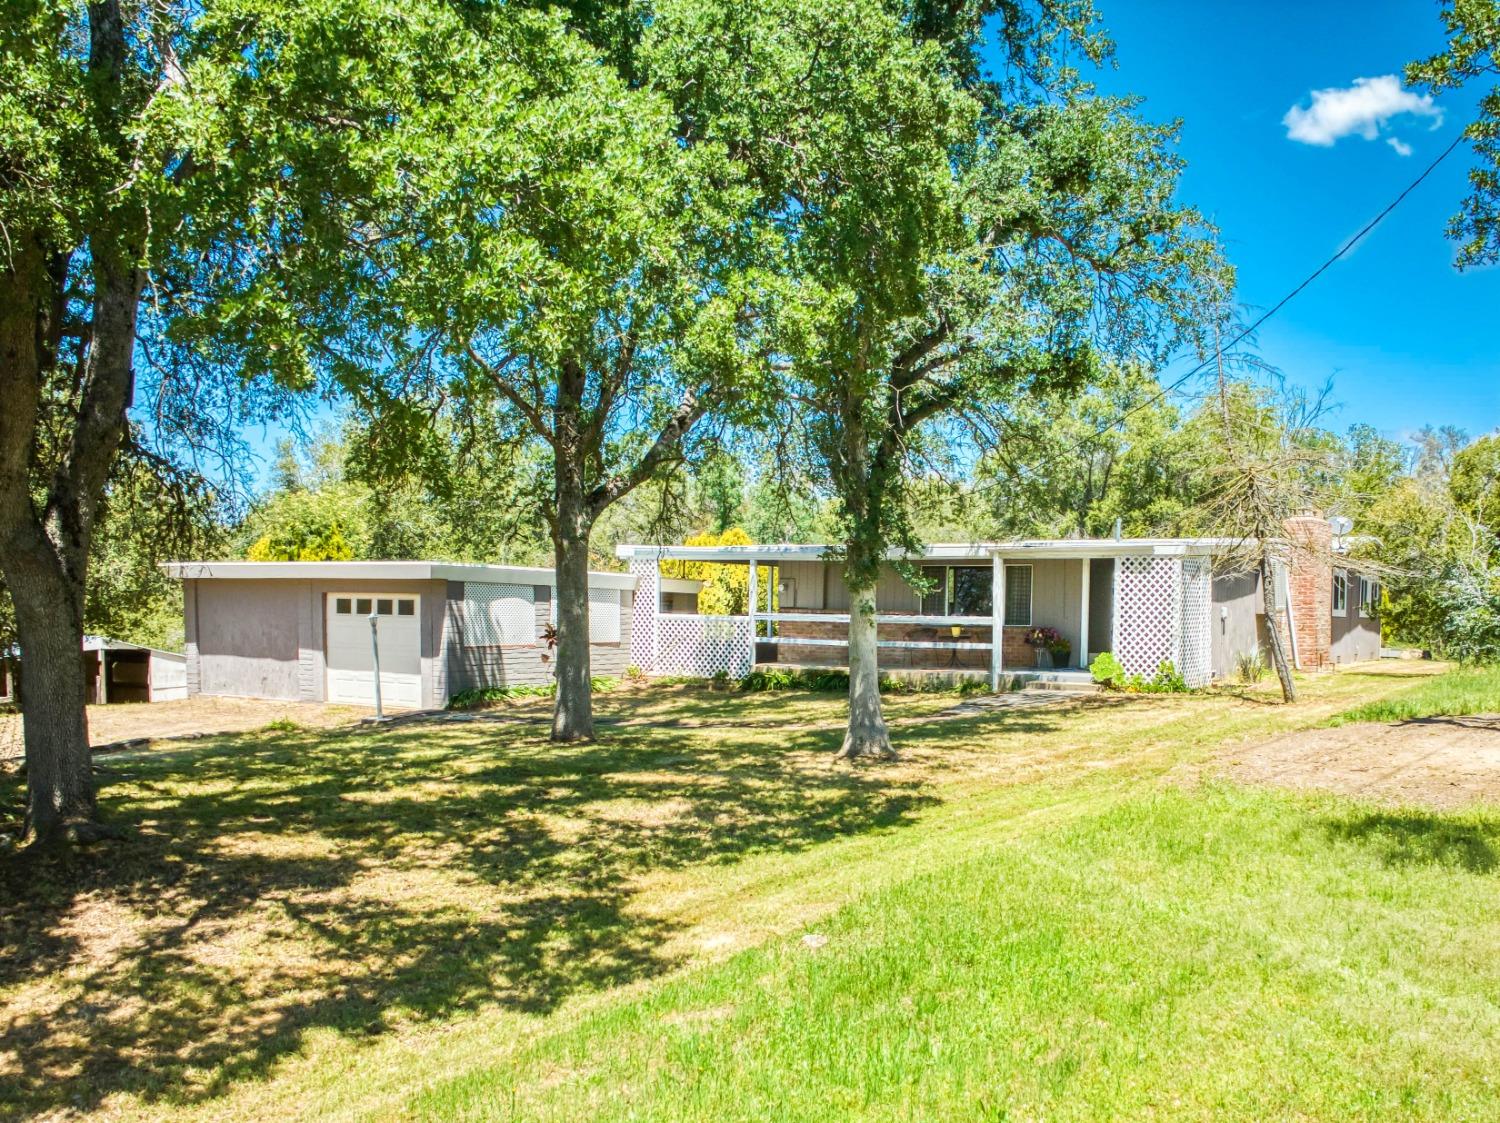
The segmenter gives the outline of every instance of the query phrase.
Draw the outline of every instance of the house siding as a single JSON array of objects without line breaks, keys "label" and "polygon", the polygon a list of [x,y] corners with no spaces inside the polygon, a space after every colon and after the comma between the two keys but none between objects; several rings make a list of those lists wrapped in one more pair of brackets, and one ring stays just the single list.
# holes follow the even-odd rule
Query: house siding
[{"label": "house siding", "polygon": [[1335,665],[1379,659],[1381,640],[1378,615],[1360,616],[1359,593],[1360,574],[1355,569],[1347,569],[1349,593],[1346,616],[1332,617],[1331,657]]},{"label": "house siding", "polygon": [[440,676],[433,622],[446,602],[445,583],[434,581],[325,581],[230,579],[186,579],[184,585],[188,693],[319,702],[326,697],[325,601],[330,592],[384,592],[417,596],[421,618],[420,660],[424,705],[438,704]]},{"label": "house siding", "polygon": [[[449,583],[445,616],[445,689],[449,697],[467,690],[549,685],[555,680],[552,653],[541,638],[542,629],[551,622],[551,599],[554,590],[548,585],[533,586],[537,639],[532,645],[466,646],[464,642],[462,610],[463,583]],[[630,663],[633,593],[629,590],[610,590],[618,596],[620,619],[620,641],[616,643],[594,643],[590,645],[590,669],[593,676],[620,677]]]},{"label": "house siding", "polygon": [[1237,658],[1242,652],[1265,651],[1260,622],[1257,617],[1257,607],[1260,602],[1258,576],[1253,572],[1231,574],[1220,574],[1214,577],[1210,620],[1211,636],[1211,666],[1214,677],[1225,677],[1234,674]]}]

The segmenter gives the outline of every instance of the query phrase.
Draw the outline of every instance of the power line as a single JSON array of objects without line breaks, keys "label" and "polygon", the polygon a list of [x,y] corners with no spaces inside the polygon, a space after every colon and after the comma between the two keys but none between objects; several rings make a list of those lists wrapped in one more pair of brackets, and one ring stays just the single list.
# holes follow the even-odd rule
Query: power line
[{"label": "power line", "polygon": [[[1342,258],[1406,199],[1463,141],[1464,135],[1461,131],[1445,150],[1441,153],[1389,204],[1298,285],[1219,350],[1231,350],[1258,329]],[[1159,402],[1206,369],[1212,360],[1205,359],[1186,373],[1148,398],[1127,409],[1061,453],[1046,459],[1060,459],[1074,454],[1138,412]]]}]

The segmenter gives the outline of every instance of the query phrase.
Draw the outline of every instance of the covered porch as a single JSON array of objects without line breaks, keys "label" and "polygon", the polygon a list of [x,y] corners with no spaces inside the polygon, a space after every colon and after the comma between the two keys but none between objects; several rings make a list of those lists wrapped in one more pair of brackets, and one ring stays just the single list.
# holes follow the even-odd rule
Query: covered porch
[{"label": "covered porch", "polygon": [[[1115,555],[1120,542],[981,543],[930,547],[920,558],[891,557],[876,582],[877,634],[882,672],[900,677],[987,678],[992,689],[1003,690],[1037,680],[1085,680],[1092,657],[1112,648],[1115,625]],[[706,546],[626,546],[619,549],[638,578],[632,661],[655,674],[711,675],[721,671],[737,678],[759,665],[812,669],[846,667],[850,599],[839,560],[827,558],[823,545]],[[744,615],[706,617],[664,593],[683,579],[662,576],[662,561],[744,566],[748,596]],[[1052,640],[1051,645],[1034,643],[1037,628]]]}]

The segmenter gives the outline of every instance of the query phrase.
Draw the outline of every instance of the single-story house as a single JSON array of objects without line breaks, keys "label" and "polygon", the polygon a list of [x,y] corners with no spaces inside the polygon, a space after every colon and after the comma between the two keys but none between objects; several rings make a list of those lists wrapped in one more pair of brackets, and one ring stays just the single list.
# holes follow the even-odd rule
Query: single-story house
[{"label": "single-story house", "polygon": [[[469,689],[547,684],[552,680],[551,651],[543,631],[555,618],[555,578],[551,569],[419,561],[331,561],[323,562],[175,562],[165,570],[183,582],[188,693],[374,705],[375,643],[378,639],[382,704],[391,709],[441,707],[453,695]],[[630,661],[634,575],[619,573],[590,573],[589,592],[592,665],[596,675],[621,675]]]},{"label": "single-story house", "polygon": [[[1235,543],[1221,538],[1035,540],[932,545],[916,557],[892,557],[878,580],[876,599],[880,659],[883,669],[988,676],[994,690],[1037,676],[1084,678],[1095,655],[1112,651],[1129,672],[1148,676],[1170,661],[1192,686],[1232,674],[1241,654],[1266,652],[1269,626],[1256,573],[1234,571]],[[770,544],[705,547],[629,545],[617,549],[637,579],[631,659],[648,673],[743,676],[759,663],[828,668],[846,664],[849,593],[829,546]],[[1277,622],[1297,668],[1312,669],[1379,657],[1378,582],[1339,562],[1330,526],[1322,517],[1304,516],[1288,522],[1288,540],[1295,544],[1275,588]],[[674,560],[748,565],[752,609],[745,617],[712,617],[662,609],[661,562]],[[1054,629],[1068,645],[1067,667],[1043,669],[1027,635],[1035,628]],[[925,593],[906,580],[896,563],[919,570]]]},{"label": "single-story house", "polygon": [[[178,562],[166,568],[184,583],[187,693],[373,705],[377,641],[382,702],[392,708],[434,708],[468,689],[548,684],[554,676],[546,626],[555,619],[555,578],[550,569],[418,561],[359,562]],[[1232,571],[1232,544],[1215,538],[986,541],[930,546],[918,557],[891,559],[877,587],[878,640],[885,669],[987,677],[995,690],[1038,675],[1084,677],[1094,656],[1111,650],[1131,673],[1149,675],[1169,661],[1195,686],[1231,674],[1240,655],[1265,651],[1268,625],[1256,574]],[[618,549],[630,572],[589,574],[591,660],[595,675],[621,675],[630,665],[658,675],[744,676],[758,663],[821,667],[845,665],[849,598],[839,563],[826,545],[771,544],[704,547],[629,545]],[[1378,583],[1340,563],[1325,520],[1301,518],[1294,536],[1313,545],[1293,554],[1276,587],[1277,620],[1297,666],[1309,670],[1379,655]],[[697,611],[700,582],[662,576],[662,562],[675,560],[747,565],[752,609],[743,616],[708,616]],[[1070,646],[1066,666],[1042,671],[1026,636],[1039,626],[1056,630]],[[908,583],[896,563],[919,569],[925,593]]]},{"label": "single-story house", "polygon": [[[186,657],[182,654],[100,636],[86,635],[81,643],[86,679],[86,699],[89,704],[103,704],[176,700],[187,698]],[[0,654],[0,703],[19,701],[19,679],[24,672],[18,652]]]}]

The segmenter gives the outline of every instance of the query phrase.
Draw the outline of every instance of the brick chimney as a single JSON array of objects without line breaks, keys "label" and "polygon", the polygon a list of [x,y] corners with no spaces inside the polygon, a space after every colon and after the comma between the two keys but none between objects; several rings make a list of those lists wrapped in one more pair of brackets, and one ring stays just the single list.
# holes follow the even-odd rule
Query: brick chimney
[{"label": "brick chimney", "polygon": [[1288,601],[1295,631],[1297,655],[1303,670],[1323,669],[1331,665],[1332,530],[1325,517],[1318,511],[1307,511],[1287,519],[1285,525],[1289,545],[1288,572]]}]

